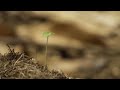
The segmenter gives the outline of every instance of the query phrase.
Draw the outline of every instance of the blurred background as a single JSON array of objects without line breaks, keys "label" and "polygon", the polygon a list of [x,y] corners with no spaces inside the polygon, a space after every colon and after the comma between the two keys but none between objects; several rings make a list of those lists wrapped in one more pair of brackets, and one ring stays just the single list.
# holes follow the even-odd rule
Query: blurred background
[{"label": "blurred background", "polygon": [[45,52],[46,38],[42,36],[42,33],[46,31],[54,32],[56,34],[49,38],[48,44],[48,65],[49,69],[61,70],[62,71],[68,75],[72,77],[79,78],[98,78],[103,79],[116,78],[120,78],[120,12],[118,11],[0,11],[0,54],[4,54],[8,52],[8,47],[5,45],[8,44],[13,48],[14,48],[16,52],[23,52],[30,56],[35,58],[38,62],[39,63],[44,65],[45,63]]}]

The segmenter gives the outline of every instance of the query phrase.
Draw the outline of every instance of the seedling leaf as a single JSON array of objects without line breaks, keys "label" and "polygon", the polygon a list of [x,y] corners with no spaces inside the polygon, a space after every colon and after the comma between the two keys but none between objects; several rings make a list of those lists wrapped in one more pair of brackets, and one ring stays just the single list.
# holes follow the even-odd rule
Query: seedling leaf
[{"label": "seedling leaf", "polygon": [[48,37],[54,34],[55,33],[49,32],[43,32],[43,36],[46,37]]}]

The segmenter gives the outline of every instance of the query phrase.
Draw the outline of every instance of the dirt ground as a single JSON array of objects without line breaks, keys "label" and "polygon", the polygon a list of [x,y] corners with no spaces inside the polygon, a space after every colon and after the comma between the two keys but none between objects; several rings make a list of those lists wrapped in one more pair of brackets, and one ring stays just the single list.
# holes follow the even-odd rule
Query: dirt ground
[{"label": "dirt ground", "polygon": [[8,46],[9,52],[5,54],[4,55],[0,54],[0,79],[68,79],[70,78],[66,76],[63,72],[55,70],[50,70],[46,67],[37,63],[35,59],[28,56],[23,53],[13,51],[15,50],[13,49],[11,49],[10,46]]}]

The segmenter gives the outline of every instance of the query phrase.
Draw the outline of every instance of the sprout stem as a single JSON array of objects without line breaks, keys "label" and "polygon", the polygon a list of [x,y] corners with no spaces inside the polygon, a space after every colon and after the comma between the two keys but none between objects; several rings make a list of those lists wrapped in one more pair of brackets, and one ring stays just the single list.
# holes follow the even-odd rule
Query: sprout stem
[{"label": "sprout stem", "polygon": [[47,67],[47,59],[48,47],[48,38],[50,37],[47,37],[46,46],[46,53],[45,56],[46,54],[45,58],[46,56],[45,64],[46,69]]}]

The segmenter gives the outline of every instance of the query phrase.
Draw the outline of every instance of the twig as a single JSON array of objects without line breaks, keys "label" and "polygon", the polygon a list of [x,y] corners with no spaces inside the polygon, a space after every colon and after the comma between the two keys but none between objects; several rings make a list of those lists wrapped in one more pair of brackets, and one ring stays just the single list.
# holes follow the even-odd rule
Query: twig
[{"label": "twig", "polygon": [[7,43],[8,48],[11,53],[13,53],[13,52],[8,44]]},{"label": "twig", "polygon": [[19,58],[18,58],[14,64],[14,67],[20,59],[24,56],[24,52],[23,54],[21,54]]}]

